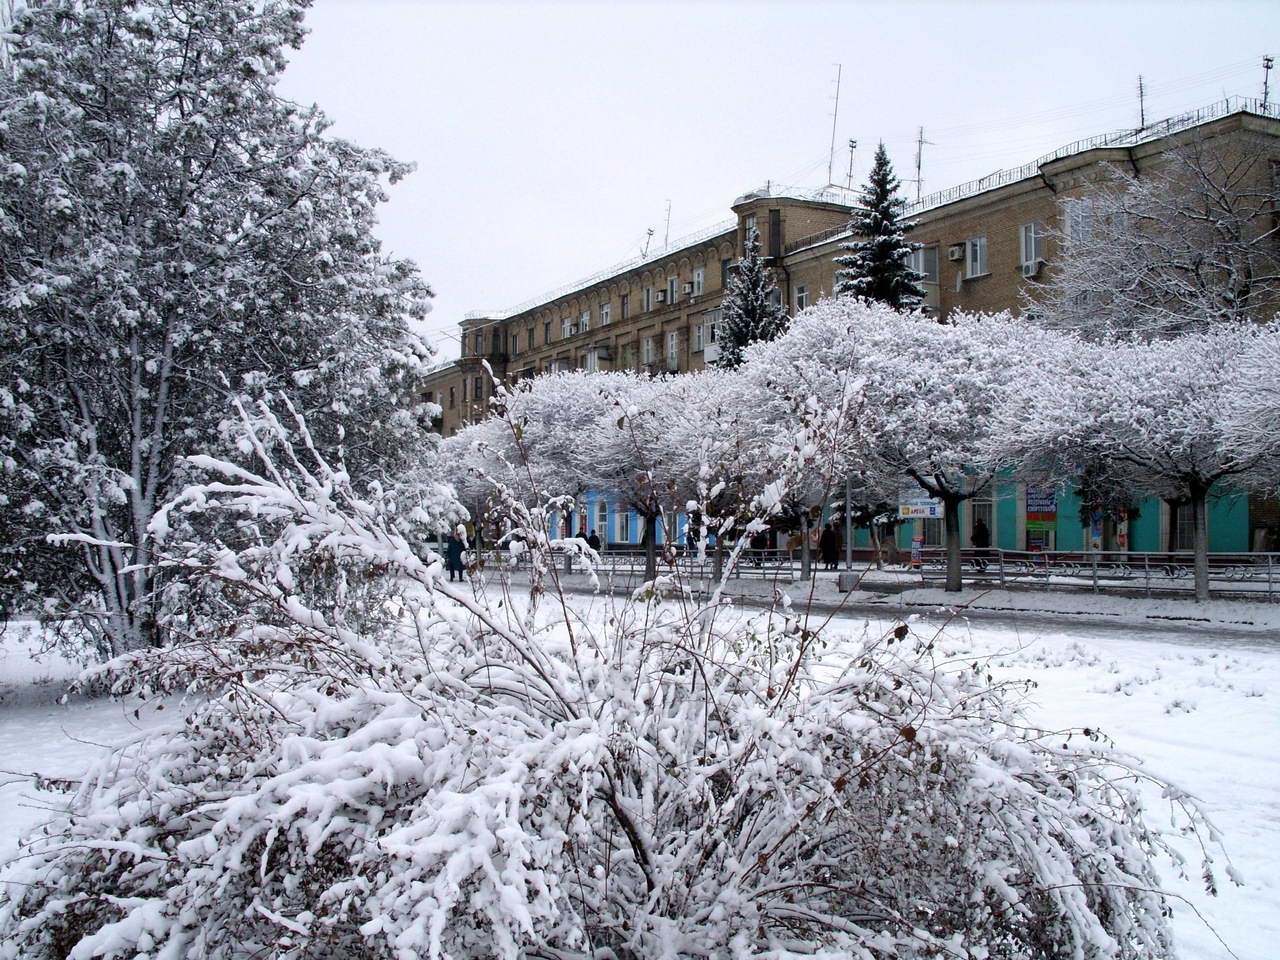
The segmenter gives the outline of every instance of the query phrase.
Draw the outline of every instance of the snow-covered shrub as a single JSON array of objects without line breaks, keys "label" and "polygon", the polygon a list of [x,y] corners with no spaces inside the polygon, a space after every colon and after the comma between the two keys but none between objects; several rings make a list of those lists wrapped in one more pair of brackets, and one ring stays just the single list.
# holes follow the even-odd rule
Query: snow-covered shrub
[{"label": "snow-covered shrub", "polygon": [[[132,653],[102,670],[120,696],[192,690],[190,714],[166,733],[136,740],[103,761],[76,793],[69,816],[29,842],[0,895],[0,958],[449,958],[938,957],[1143,957],[1168,955],[1169,937],[1151,856],[1172,851],[1143,822],[1135,784],[1147,775],[1096,739],[1028,728],[1004,687],[970,659],[947,661],[905,624],[882,637],[840,641],[788,606],[747,618],[720,604],[644,589],[605,616],[580,616],[547,585],[546,511],[498,491],[534,560],[535,587],[527,604],[442,581],[440,557],[414,555],[378,503],[356,496],[346,475],[311,450],[282,467],[201,461],[218,479],[190,489],[165,511],[214,510],[236,518],[239,543],[194,548],[189,560],[223,604],[221,616],[193,616],[176,648]],[[370,588],[314,591],[297,571],[327,566]],[[1195,802],[1168,789],[1192,826],[1204,825]]]}]

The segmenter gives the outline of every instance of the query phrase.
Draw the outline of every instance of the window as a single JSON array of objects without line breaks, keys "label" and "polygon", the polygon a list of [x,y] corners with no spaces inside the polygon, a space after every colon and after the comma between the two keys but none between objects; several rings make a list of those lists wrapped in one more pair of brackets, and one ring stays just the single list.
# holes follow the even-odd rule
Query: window
[{"label": "window", "polygon": [[1044,234],[1042,225],[1038,220],[1020,226],[1020,262],[1023,266],[1044,260]]},{"label": "window", "polygon": [[544,337],[543,341],[544,345],[551,342],[551,335],[552,325],[550,321],[548,321],[543,323],[544,333]]},{"label": "window", "polygon": [[483,380],[482,376],[475,376],[473,383],[473,400],[477,402],[482,400],[484,395],[483,384]]},{"label": "window", "polygon": [[1093,209],[1087,197],[1068,201],[1066,234],[1070,242],[1088,240],[1092,233]]},{"label": "window", "polygon": [[585,332],[589,330],[591,325],[591,312],[589,308],[582,312],[578,328],[578,332]]},{"label": "window", "polygon": [[771,291],[770,300],[774,306],[782,306],[782,297],[780,289],[776,287]]},{"label": "window", "polygon": [[667,336],[667,363],[668,369],[673,370],[678,369],[679,359],[679,336],[678,331],[670,331]]},{"label": "window", "polygon": [[669,306],[677,302],[678,284],[678,276],[672,276],[667,278],[666,285],[666,301]]},{"label": "window", "polygon": [[1172,527],[1173,541],[1167,548],[1171,551],[1194,551],[1194,512],[1191,504],[1181,504],[1172,508],[1175,512],[1173,528]]},{"label": "window", "polygon": [[780,256],[782,252],[782,237],[781,214],[780,209],[769,209],[768,255],[772,257]]},{"label": "window", "polygon": [[462,386],[461,399],[464,404],[468,402],[468,381],[464,376],[461,386]]},{"label": "window", "polygon": [[969,238],[966,244],[966,265],[965,274],[966,278],[972,278],[984,275],[988,273],[987,254],[987,236]]},{"label": "window", "polygon": [[653,287],[646,285],[642,291],[642,310],[646,312],[653,310]]},{"label": "window", "polygon": [[584,366],[587,372],[599,372],[599,355],[597,350],[593,349],[586,353]]},{"label": "window", "polygon": [[941,547],[944,542],[943,518],[927,518],[920,521],[922,525],[921,533],[924,539],[922,544],[926,547]]},{"label": "window", "polygon": [[483,352],[483,332],[478,331],[473,334],[473,340],[474,346],[473,351],[474,355],[481,355]]},{"label": "window", "polygon": [[922,275],[922,282],[931,283],[937,283],[939,278],[939,269],[938,248],[935,244],[930,246],[919,246],[912,251],[907,262],[909,267],[914,271]]},{"label": "window", "polygon": [[624,320],[629,317],[629,294],[624,294],[620,296],[620,317]]},{"label": "window", "polygon": [[721,260],[721,285],[722,289],[727,288],[733,269],[733,261],[730,259]]},{"label": "window", "polygon": [[630,543],[633,541],[632,522],[632,513],[627,509],[626,511],[620,511],[618,515],[618,541],[624,543]]},{"label": "window", "polygon": [[704,322],[704,342],[708,344],[713,344],[718,342],[718,327],[722,319],[722,309],[718,308],[707,313],[707,318]]},{"label": "window", "polygon": [[642,348],[642,363],[646,364],[650,364],[654,362],[654,337],[648,336],[643,338],[641,342]]},{"label": "window", "polygon": [[572,336],[574,332],[572,318],[567,316],[562,319],[562,329],[561,338],[567,338]]},{"label": "window", "polygon": [[692,292],[694,296],[700,296],[704,293],[705,285],[705,268],[699,267],[694,269],[692,282],[693,286]]},{"label": "window", "polygon": [[511,351],[513,356],[519,353],[519,331],[513,331],[511,341]]},{"label": "window", "polygon": [[451,386],[449,388],[449,408],[456,408],[456,398],[455,387]]},{"label": "window", "polygon": [[611,304],[606,302],[601,304],[599,308],[599,313],[601,326],[605,326],[611,324]]},{"label": "window", "polygon": [[702,352],[704,348],[704,333],[705,323],[698,323],[693,328],[693,352]]},{"label": "window", "polygon": [[806,285],[798,285],[795,289],[795,308],[797,312],[804,310],[809,304],[809,300],[808,289]]},{"label": "window", "polygon": [[750,214],[744,217],[744,233],[749,234],[751,231],[756,229],[756,214]]},{"label": "window", "polygon": [[609,540],[608,517],[608,505],[606,501],[601,500],[596,503],[596,519],[595,530],[602,540],[607,542]]},{"label": "window", "polygon": [[527,330],[526,340],[527,342],[527,349],[532,350],[535,345],[535,328],[531,325]]}]

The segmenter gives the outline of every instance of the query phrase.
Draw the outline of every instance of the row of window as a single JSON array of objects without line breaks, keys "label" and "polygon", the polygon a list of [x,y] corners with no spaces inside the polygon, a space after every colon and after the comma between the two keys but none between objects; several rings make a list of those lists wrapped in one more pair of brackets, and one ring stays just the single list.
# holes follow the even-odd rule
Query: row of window
[{"label": "row of window", "polygon": [[[681,295],[700,298],[707,290],[705,267],[696,267],[690,280],[681,285],[678,275],[668,277],[664,288],[648,284],[641,288],[640,311],[647,313],[662,305],[677,303]],[[591,308],[584,309],[576,318],[572,315],[563,317],[560,322],[559,339],[565,339],[591,330],[597,321],[601,327],[610,325],[614,318],[612,302],[602,302],[594,312]],[[528,325],[523,332],[517,330],[511,332],[511,353],[515,355],[538,347],[535,325]],[[621,294],[618,299],[618,319],[625,320],[632,314],[629,294]],[[542,345],[553,343],[553,323],[543,322]],[[721,266],[721,283],[723,288],[732,268],[732,260],[723,260]],[[481,341],[477,339],[477,353],[481,348]]]},{"label": "row of window", "polygon": [[[963,245],[952,246],[948,252],[949,259],[963,261],[964,267],[963,278],[968,279],[984,276],[989,273],[988,248],[988,239],[986,235],[970,237]],[[1019,247],[1020,265],[1024,270],[1043,261],[1045,249],[1045,233],[1041,221],[1033,221],[1019,226]],[[922,276],[925,283],[937,283],[939,279],[939,248],[936,244],[915,248],[908,261],[910,267]]]}]

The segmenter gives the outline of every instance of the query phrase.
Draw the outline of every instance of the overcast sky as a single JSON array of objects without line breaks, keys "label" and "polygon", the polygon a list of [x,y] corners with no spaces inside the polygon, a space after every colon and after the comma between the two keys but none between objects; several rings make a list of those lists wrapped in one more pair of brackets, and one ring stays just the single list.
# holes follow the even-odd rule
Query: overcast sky
[{"label": "overcast sky", "polygon": [[1172,3],[919,2],[885,3],[429,2],[425,0],[317,0],[307,19],[312,34],[283,77],[281,94],[326,111],[336,134],[417,163],[417,173],[393,187],[378,230],[389,252],[414,259],[437,294],[428,326],[443,359],[457,354],[456,327],[466,310],[508,307],[640,253],[650,227],[662,245],[669,201],[671,240],[730,217],[733,198],[768,181],[814,187],[826,183],[838,64],[842,65],[833,179],[844,184],[849,162],[848,139],[856,138],[854,186],[863,181],[876,141],[883,138],[900,177],[913,179],[917,130],[924,126],[922,173],[925,194],[1030,160],[1075,139],[1138,124],[1137,76],[1144,76],[1148,121],[1200,106],[1229,94],[1261,96],[1263,54],[1280,54],[1280,3]]}]

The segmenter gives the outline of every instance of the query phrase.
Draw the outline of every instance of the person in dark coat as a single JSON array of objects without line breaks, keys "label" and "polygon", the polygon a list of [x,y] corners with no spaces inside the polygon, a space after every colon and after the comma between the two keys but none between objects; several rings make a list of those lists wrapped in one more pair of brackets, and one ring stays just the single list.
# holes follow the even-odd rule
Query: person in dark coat
[{"label": "person in dark coat", "polygon": [[601,549],[602,544],[600,538],[595,530],[593,528],[587,538],[587,543],[590,548],[598,553]]},{"label": "person in dark coat", "polygon": [[840,542],[839,534],[833,529],[832,524],[826,523],[819,539],[819,553],[822,561],[826,566],[826,570],[834,570],[838,569]]},{"label": "person in dark coat", "polygon": [[991,533],[984,519],[980,517],[975,519],[971,535],[971,543],[974,548],[979,569],[985,569],[991,542]]},{"label": "person in dark coat", "polygon": [[463,547],[461,540],[455,535],[450,535],[446,542],[446,567],[449,572],[449,578],[451,582],[455,580],[464,580]]}]

